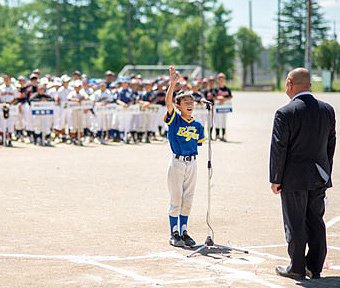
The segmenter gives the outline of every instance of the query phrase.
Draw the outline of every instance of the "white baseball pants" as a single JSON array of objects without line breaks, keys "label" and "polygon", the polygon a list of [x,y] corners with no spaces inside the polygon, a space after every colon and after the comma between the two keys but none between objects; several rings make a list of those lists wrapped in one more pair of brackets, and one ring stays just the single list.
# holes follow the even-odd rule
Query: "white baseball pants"
[{"label": "white baseball pants", "polygon": [[168,211],[169,215],[174,217],[178,217],[179,215],[188,216],[190,213],[193,201],[193,198],[195,190],[197,175],[197,165],[196,160],[192,159],[191,161],[185,161],[181,158],[177,160],[174,154],[170,160],[168,168],[167,180],[168,188],[170,196],[170,203]]}]

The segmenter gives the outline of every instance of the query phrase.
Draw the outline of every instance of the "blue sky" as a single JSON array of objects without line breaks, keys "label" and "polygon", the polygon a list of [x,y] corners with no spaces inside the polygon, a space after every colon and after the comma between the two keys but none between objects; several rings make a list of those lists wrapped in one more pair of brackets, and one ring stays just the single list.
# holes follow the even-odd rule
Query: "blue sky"
[{"label": "blue sky", "polygon": [[[263,46],[275,45],[275,38],[277,34],[277,23],[276,19],[278,0],[252,0],[253,20],[253,29],[262,39]],[[232,19],[230,23],[230,33],[235,33],[239,27],[244,26],[249,27],[249,0],[220,0],[224,7],[232,10]],[[325,18],[328,21],[331,28],[331,33],[333,34],[334,21],[336,21],[336,29],[339,42],[340,36],[340,0],[318,0],[319,5],[322,6],[322,10]],[[284,0],[281,0],[282,3]]]}]

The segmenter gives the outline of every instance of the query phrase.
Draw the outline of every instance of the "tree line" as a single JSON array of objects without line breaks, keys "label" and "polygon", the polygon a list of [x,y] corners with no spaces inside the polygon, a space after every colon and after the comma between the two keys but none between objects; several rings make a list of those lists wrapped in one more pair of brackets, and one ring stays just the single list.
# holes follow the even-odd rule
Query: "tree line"
[{"label": "tree line", "polygon": [[[236,34],[231,34],[229,28],[233,13],[215,0],[194,0],[190,1],[174,0],[33,0],[28,2],[6,0],[4,5],[0,5],[0,71],[6,71],[14,75],[26,74],[38,67],[44,72],[59,75],[77,70],[92,76],[100,76],[104,70],[120,71],[126,64],[146,65],[165,64],[190,64],[203,65],[206,69],[225,73],[230,80],[235,71],[234,65],[236,57],[240,59],[243,69],[243,84],[247,82],[247,71],[250,70],[252,83],[254,80],[253,69],[248,69],[260,60],[260,55],[263,50],[261,38],[253,31],[246,27],[241,27]],[[282,2],[281,31],[277,46],[271,48],[273,69],[280,63],[281,75],[291,67],[304,66],[306,0],[287,0]],[[329,28],[317,1],[313,1],[312,37],[315,54],[314,65],[332,70],[332,75],[339,70],[339,43],[335,40],[326,40]],[[322,48],[316,48],[322,43]]]}]

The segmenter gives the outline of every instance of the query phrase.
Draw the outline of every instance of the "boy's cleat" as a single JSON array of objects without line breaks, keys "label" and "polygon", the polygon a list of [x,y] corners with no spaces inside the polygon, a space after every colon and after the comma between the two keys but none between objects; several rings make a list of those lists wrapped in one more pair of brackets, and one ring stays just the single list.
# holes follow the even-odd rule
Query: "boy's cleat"
[{"label": "boy's cleat", "polygon": [[184,230],[182,235],[181,238],[185,244],[187,246],[191,247],[195,245],[196,243],[188,234],[186,230]]},{"label": "boy's cleat", "polygon": [[170,245],[177,247],[184,247],[185,245],[184,241],[181,238],[178,231],[174,231],[171,236],[171,237],[169,241]]}]

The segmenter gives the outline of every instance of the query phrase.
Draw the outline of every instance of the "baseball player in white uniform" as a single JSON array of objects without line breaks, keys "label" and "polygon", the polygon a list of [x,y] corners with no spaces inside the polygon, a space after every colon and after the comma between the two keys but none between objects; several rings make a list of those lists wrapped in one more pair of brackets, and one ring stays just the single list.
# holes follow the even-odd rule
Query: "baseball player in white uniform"
[{"label": "baseball player in white uniform", "polygon": [[[96,114],[97,128],[98,126],[97,136],[100,140],[100,144],[105,144],[105,140],[107,132],[110,128],[111,127],[112,119],[111,115],[108,113],[98,113]],[[107,85],[105,81],[104,80],[100,82],[100,89],[98,90],[94,93],[94,101],[96,106],[105,106],[113,101],[113,96],[109,89],[107,89]]]},{"label": "baseball player in white uniform", "polygon": [[0,104],[2,108],[0,112],[0,135],[3,139],[3,144],[6,146],[12,146],[11,136],[14,131],[14,116],[10,112],[10,106],[14,100],[14,99],[18,97],[18,91],[15,86],[11,84],[11,78],[9,74],[4,74],[3,78],[4,84],[0,86]]},{"label": "baseball player in white uniform", "polygon": [[55,134],[58,138],[62,137],[62,142],[66,142],[66,128],[70,128],[68,126],[70,115],[68,111],[66,105],[67,107],[68,96],[73,89],[72,90],[69,86],[70,80],[71,80],[69,76],[65,75],[64,75],[59,79],[61,79],[62,85],[58,90],[58,94],[56,103],[59,108],[57,108],[54,123]]},{"label": "baseball player in white uniform", "polygon": [[[85,127],[85,115],[86,111],[81,109],[75,109],[71,111],[70,121],[69,126],[71,139],[74,144],[77,144],[82,145],[82,143],[81,139],[83,135],[83,131]],[[84,90],[82,88],[82,82],[83,81],[79,80],[78,81],[74,81],[74,88],[75,90],[69,93],[68,97],[69,101],[73,102],[77,102],[80,106],[83,100],[89,100],[88,96]]]}]

